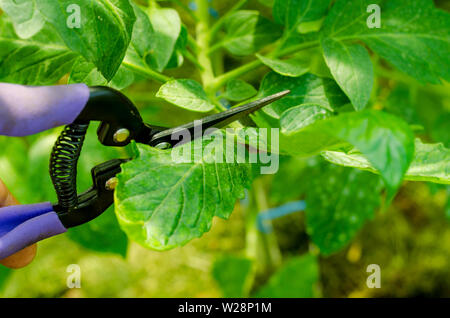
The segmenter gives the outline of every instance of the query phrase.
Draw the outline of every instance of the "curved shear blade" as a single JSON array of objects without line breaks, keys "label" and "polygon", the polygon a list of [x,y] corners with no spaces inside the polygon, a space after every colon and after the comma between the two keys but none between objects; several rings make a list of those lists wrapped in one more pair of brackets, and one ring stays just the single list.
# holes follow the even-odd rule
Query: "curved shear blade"
[{"label": "curved shear blade", "polygon": [[[152,146],[156,146],[162,144],[173,146],[179,144],[179,140],[173,140],[172,136],[178,132],[187,130],[193,138],[192,139],[203,136],[206,130],[210,128],[221,128],[254,112],[284,97],[290,93],[290,91],[286,90],[264,98],[249,103],[235,108],[230,109],[220,113],[211,115],[195,121],[173,128],[159,132],[153,135],[149,143]],[[201,134],[194,133],[197,129],[201,129]]]}]

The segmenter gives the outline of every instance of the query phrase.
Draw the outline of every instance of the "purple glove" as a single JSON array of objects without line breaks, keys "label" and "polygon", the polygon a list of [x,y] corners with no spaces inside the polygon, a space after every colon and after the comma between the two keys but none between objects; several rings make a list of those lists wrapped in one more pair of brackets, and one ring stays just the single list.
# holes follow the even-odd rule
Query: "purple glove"
[{"label": "purple glove", "polygon": [[30,205],[19,205],[0,208],[0,259],[5,258],[41,240],[66,232],[66,228],[62,224],[50,203],[42,203]]},{"label": "purple glove", "polygon": [[13,84],[0,83],[0,135],[13,136],[24,136],[34,134],[55,127],[69,124],[73,122],[84,108],[89,98],[89,88],[84,84],[79,84],[55,86],[46,86],[38,87]]}]

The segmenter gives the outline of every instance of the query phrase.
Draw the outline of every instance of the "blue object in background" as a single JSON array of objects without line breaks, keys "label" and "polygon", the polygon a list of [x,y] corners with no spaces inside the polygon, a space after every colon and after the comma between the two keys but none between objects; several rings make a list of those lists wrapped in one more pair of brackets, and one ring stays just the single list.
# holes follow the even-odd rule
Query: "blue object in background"
[{"label": "blue object in background", "polygon": [[[219,16],[219,15],[218,11],[211,7],[209,7],[209,13],[213,18],[217,19]],[[197,9],[197,4],[193,1],[188,4],[189,9],[193,10],[191,11],[196,11]],[[208,1],[211,2],[211,1],[212,0]]]},{"label": "blue object in background", "polygon": [[267,234],[272,232],[273,230],[270,220],[272,220],[286,215],[305,210],[306,206],[306,202],[302,200],[300,201],[296,201],[288,203],[279,207],[270,209],[259,213],[257,220],[257,227],[260,232]]}]

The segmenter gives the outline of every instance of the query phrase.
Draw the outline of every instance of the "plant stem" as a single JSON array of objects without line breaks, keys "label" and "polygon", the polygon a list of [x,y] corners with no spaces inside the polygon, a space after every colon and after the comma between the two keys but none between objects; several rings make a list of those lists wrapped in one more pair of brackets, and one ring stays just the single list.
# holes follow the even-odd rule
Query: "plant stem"
[{"label": "plant stem", "polygon": [[249,1],[247,0],[241,0],[233,6],[230,10],[217,21],[211,29],[209,38],[210,42],[214,40],[218,32],[222,27],[228,17],[241,8]]},{"label": "plant stem", "polygon": [[251,62],[241,66],[220,76],[217,77],[213,83],[212,86],[215,90],[217,90],[223,86],[229,81],[238,77],[263,65],[263,63],[259,60],[255,60]]},{"label": "plant stem", "polygon": [[171,80],[172,78],[157,72],[149,68],[145,68],[135,64],[132,64],[128,62],[124,61],[123,64],[125,67],[149,79],[151,79],[161,83],[165,83]]},{"label": "plant stem", "polygon": [[203,84],[208,95],[210,96],[214,94],[213,90],[210,89],[209,86],[214,80],[214,75],[211,61],[207,53],[209,50],[209,7],[208,0],[196,0],[197,8],[197,12],[198,22],[196,26],[196,41],[198,49],[197,55],[197,59],[202,68],[200,72]]},{"label": "plant stem", "polygon": [[268,204],[266,198],[266,194],[264,186],[263,179],[261,178],[255,180],[252,187],[251,204],[248,209],[246,217],[246,256],[256,261],[260,272],[268,272],[278,267],[281,263],[282,257],[274,233],[265,234],[260,232],[257,227],[257,221],[259,213],[268,209]]},{"label": "plant stem", "polygon": [[[216,78],[214,82],[210,85],[212,89],[217,90],[226,84],[229,80],[234,79],[243,75],[263,65],[263,63],[258,59],[243,65]],[[314,40],[316,41],[305,42],[299,45],[294,46],[288,49],[275,54],[268,54],[272,57],[280,57],[288,55],[298,51],[304,50],[315,47],[319,45],[319,40]]]}]

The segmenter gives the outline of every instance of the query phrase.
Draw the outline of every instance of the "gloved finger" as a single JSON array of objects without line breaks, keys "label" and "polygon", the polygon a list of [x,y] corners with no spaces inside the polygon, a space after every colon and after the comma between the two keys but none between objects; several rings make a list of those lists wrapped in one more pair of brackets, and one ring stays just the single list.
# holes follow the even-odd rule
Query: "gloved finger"
[{"label": "gloved finger", "polygon": [[[21,268],[31,263],[34,258],[36,254],[37,248],[37,244],[32,244],[34,245],[29,246],[18,252],[4,259],[0,260],[0,264],[13,269]],[[6,187],[4,183],[0,179],[0,207],[15,205],[19,204],[19,203],[10,192]]]},{"label": "gloved finger", "polygon": [[0,83],[0,135],[13,136],[24,136],[34,134],[56,127],[69,124],[73,122],[84,108],[89,98],[89,88],[84,84],[61,85],[55,86],[27,86],[15,84]]}]

